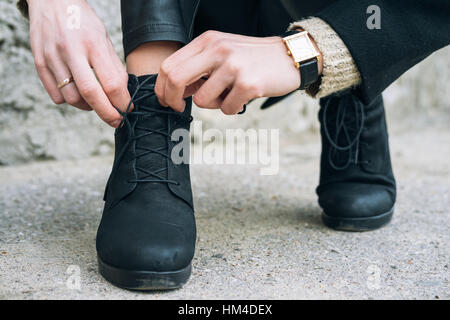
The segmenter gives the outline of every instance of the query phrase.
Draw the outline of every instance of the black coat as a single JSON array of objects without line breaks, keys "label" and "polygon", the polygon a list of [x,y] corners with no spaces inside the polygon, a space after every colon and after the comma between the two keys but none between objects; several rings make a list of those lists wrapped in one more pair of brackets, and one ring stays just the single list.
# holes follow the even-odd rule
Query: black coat
[{"label": "black coat", "polygon": [[[351,53],[362,76],[362,84],[358,89],[364,101],[369,102],[379,94],[406,71],[435,51],[450,44],[450,0],[328,0],[326,7],[314,14],[328,23],[339,34]],[[369,16],[366,12],[369,5],[378,5],[381,10],[381,28],[371,30],[367,28],[366,21]]]}]

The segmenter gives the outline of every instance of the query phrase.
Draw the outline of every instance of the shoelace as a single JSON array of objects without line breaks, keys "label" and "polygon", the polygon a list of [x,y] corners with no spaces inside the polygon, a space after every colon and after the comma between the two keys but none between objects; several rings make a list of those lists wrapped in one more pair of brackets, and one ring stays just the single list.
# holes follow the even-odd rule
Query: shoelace
[{"label": "shoelace", "polygon": [[[149,106],[140,105],[138,110],[130,112],[131,105],[141,100],[154,95],[154,83],[146,83],[157,76],[147,77],[143,82],[139,83],[131,97],[130,101],[125,112],[123,112],[116,108],[123,118],[119,126],[119,128],[125,125],[129,127],[129,134],[128,139],[119,157],[119,164],[121,158],[130,143],[152,134],[158,134],[167,138],[169,144],[171,134],[161,129],[146,128],[137,124],[137,120],[133,126],[128,118],[131,116],[137,116],[146,117],[153,116],[156,114],[166,114],[169,116],[174,116],[191,122],[193,118],[190,116],[186,116],[181,113],[155,109]],[[143,175],[134,180],[129,180],[128,183],[147,183],[152,182],[167,183],[179,185],[179,182],[173,180],[167,179],[160,174],[163,172],[168,170],[167,165],[154,171],[151,171],[145,168],[136,166],[136,171],[141,173]],[[155,148],[140,146],[136,142],[136,151],[140,149],[140,153],[135,155],[135,156],[132,160],[151,154],[157,154],[165,158],[169,159],[170,157],[168,153],[169,148],[167,146],[167,152],[162,151],[166,148],[166,146]],[[135,96],[142,91],[147,91],[138,98]],[[140,134],[135,134],[137,130],[144,132]]]},{"label": "shoelace", "polygon": [[[331,137],[327,124],[327,114],[331,100],[330,98],[325,105],[322,116],[322,121],[326,137],[331,145],[328,156],[328,160],[331,167],[336,170],[345,170],[352,163],[357,165],[361,163],[366,163],[369,161],[359,161],[358,158],[359,157],[360,139],[364,126],[365,119],[364,106],[360,101],[355,101],[355,97],[351,95],[352,103],[348,103],[347,98],[340,98],[336,112],[335,133],[334,138]],[[339,152],[348,152],[348,158],[345,164],[341,166],[337,165],[332,158]],[[353,139],[351,139],[351,135],[348,128],[354,126],[356,133]],[[347,144],[341,146],[338,142],[342,134]],[[354,110],[347,111],[349,105],[354,106]]]}]

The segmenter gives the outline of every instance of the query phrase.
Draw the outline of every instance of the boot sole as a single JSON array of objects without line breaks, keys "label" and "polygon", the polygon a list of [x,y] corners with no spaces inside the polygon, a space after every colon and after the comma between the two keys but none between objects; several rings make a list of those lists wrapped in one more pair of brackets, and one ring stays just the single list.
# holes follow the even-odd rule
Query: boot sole
[{"label": "boot sole", "polygon": [[98,257],[98,263],[99,273],[108,281],[118,287],[131,290],[149,291],[154,290],[166,290],[177,289],[183,286],[188,280],[191,274],[192,265],[190,264],[186,267],[180,270],[163,272],[147,271],[138,271],[116,268],[105,263]]},{"label": "boot sole", "polygon": [[331,217],[322,212],[322,220],[324,224],[328,227],[336,230],[345,231],[352,231],[357,232],[374,230],[382,227],[390,222],[393,216],[394,208],[391,209],[391,210],[385,213],[376,216],[360,218],[349,218]]}]

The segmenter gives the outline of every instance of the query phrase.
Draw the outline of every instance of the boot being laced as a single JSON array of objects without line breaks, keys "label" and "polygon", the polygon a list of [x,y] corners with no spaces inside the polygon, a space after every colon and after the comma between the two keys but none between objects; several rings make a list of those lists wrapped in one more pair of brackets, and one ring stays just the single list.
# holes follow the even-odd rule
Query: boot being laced
[{"label": "boot being laced", "polygon": [[[115,133],[115,158],[112,171],[105,190],[105,207],[98,230],[96,243],[100,273],[109,281],[118,286],[131,289],[143,290],[170,289],[181,287],[189,278],[191,271],[191,263],[195,249],[196,230],[188,163],[175,164],[171,157],[173,148],[180,141],[172,141],[171,137],[174,130],[183,129],[188,133],[191,116],[191,98],[186,99],[186,110],[182,113],[160,105],[154,92],[156,75],[136,77],[130,74],[128,88],[132,97],[125,113],[119,111],[123,118]],[[183,152],[189,153],[189,139]]]}]

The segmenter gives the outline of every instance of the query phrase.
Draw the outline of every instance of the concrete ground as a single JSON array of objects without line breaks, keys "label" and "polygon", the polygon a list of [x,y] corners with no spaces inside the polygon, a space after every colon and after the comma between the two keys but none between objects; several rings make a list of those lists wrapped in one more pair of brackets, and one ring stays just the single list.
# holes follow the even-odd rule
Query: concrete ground
[{"label": "concrete ground", "polygon": [[314,191],[318,178],[319,139],[317,135],[306,136],[281,148],[281,169],[277,176],[260,176],[258,167],[246,166],[195,165],[191,168],[198,226],[198,240],[192,278],[182,289],[168,292],[143,293],[126,291],[110,285],[98,274],[95,247],[95,236],[103,205],[102,195],[112,159],[108,157],[76,161],[44,162],[21,166],[0,168],[0,299],[302,299],[322,298],[327,299],[450,299],[450,293],[450,208],[450,127],[437,128],[391,133],[391,149],[398,186],[398,199],[393,222],[380,230],[363,233],[333,232],[322,225]]}]

